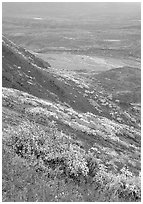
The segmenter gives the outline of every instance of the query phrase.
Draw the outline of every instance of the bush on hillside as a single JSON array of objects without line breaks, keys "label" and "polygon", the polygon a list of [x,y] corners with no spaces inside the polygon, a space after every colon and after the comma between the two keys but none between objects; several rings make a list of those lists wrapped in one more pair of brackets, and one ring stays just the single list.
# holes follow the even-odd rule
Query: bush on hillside
[{"label": "bush on hillside", "polygon": [[[28,121],[24,121],[18,126],[9,127],[4,131],[3,138],[3,170],[5,177],[3,180],[3,197],[6,201],[9,193],[11,195],[15,190],[12,191],[13,186],[16,188],[17,184],[20,189],[27,185],[30,181],[28,177],[32,178],[31,183],[34,179],[35,192],[40,196],[40,192],[39,188],[44,188],[39,185],[45,186],[48,192],[52,192],[49,190],[49,183],[56,180],[60,183],[64,181],[63,189],[64,195],[62,194],[58,197],[59,190],[55,190],[55,193],[51,200],[68,200],[69,191],[70,193],[71,200],[73,200],[74,194],[78,201],[84,200],[85,201],[140,201],[141,197],[141,191],[140,176],[135,176],[124,166],[120,173],[115,173],[111,172],[91,153],[84,150],[77,145],[72,143],[69,139],[66,138],[64,134],[58,131],[54,123],[50,123],[44,128],[36,123]],[[73,190],[78,185],[77,191],[73,193],[71,191],[67,190],[69,185],[72,185]],[[28,198],[23,198],[23,190],[21,194],[20,200],[25,200]],[[57,184],[53,183],[53,189],[57,188]],[[28,200],[36,201],[36,196]],[[39,200],[47,201],[46,198],[39,198]],[[8,183],[6,181],[6,177],[10,178]],[[86,189],[87,186],[91,186],[90,187]],[[17,176],[17,175],[19,175],[19,180]],[[72,180],[72,184],[69,184]],[[46,196],[45,192],[43,196]]]}]

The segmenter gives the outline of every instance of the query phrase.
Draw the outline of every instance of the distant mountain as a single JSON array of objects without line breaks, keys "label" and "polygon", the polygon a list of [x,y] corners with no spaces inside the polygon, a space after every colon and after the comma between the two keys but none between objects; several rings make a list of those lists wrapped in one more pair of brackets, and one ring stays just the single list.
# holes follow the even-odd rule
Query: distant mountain
[{"label": "distant mountain", "polygon": [[133,17],[131,18],[140,17],[141,10],[140,7],[140,2],[132,2],[134,3],[129,2],[123,3],[119,2],[113,3],[114,2],[110,3],[101,2],[103,3],[87,2],[60,2],[55,4],[54,2],[47,2],[43,3],[39,2],[33,2],[35,3],[29,2],[16,3],[12,2],[14,3],[3,3],[3,13],[4,17],[15,17],[32,16],[49,17],[49,16],[55,18],[69,18],[73,19],[78,18],[92,18],[90,17],[97,19],[102,17],[106,18],[111,16],[113,18],[113,22],[117,16],[117,15],[127,17],[125,18]]}]

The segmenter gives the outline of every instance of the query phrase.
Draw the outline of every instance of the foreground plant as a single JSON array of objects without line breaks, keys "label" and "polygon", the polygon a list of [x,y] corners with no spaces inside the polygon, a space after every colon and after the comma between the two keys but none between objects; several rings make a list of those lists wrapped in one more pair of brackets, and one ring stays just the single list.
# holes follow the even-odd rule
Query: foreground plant
[{"label": "foreground plant", "polygon": [[[16,126],[10,126],[4,131],[3,138],[3,201],[140,201],[141,197],[141,193],[140,176],[135,176],[125,167],[122,168],[120,172],[113,173],[106,168],[106,166],[91,153],[86,151],[75,144],[63,133],[58,131],[56,124],[49,121],[48,125],[46,127],[27,120]],[[45,196],[49,194],[49,197]]]}]

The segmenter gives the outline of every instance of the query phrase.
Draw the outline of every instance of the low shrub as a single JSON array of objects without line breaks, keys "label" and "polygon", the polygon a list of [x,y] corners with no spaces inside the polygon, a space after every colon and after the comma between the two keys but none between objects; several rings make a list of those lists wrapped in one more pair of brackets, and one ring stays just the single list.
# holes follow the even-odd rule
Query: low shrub
[{"label": "low shrub", "polygon": [[20,125],[7,128],[4,132],[3,137],[3,201],[49,201],[141,201],[141,180],[140,176],[135,176],[129,171],[127,167],[123,167],[120,172],[114,173],[108,170],[105,165],[100,162],[93,154],[84,150],[77,145],[68,140],[63,133],[59,132],[56,127],[56,124],[48,122],[47,127],[40,126],[36,123],[27,120],[22,122]]}]

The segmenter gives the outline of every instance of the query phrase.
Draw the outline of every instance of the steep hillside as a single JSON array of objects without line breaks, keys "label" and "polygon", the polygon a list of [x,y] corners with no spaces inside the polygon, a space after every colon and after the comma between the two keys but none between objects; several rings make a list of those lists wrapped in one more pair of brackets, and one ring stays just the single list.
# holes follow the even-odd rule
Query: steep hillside
[{"label": "steep hillside", "polygon": [[[17,46],[9,41],[5,38],[3,38],[3,87],[10,87],[15,88],[19,90],[25,91],[39,97],[46,99],[50,99],[55,101],[59,101],[68,103],[72,106],[82,111],[86,111],[90,110],[94,111],[94,109],[88,101],[84,98],[82,94],[78,93],[78,92],[74,86],[76,86],[76,81],[72,77],[72,76],[68,78],[68,72],[65,77],[61,77],[59,73],[53,73],[55,70],[49,69],[50,65],[38,59],[33,55],[27,51]],[[78,95],[75,105],[74,99],[72,98]],[[83,86],[84,88],[84,83]]]},{"label": "steep hillside", "polygon": [[56,101],[67,104],[67,105],[80,112],[89,112],[115,120],[119,122],[124,123],[135,126],[139,125],[140,118],[135,110],[133,113],[132,109],[136,109],[137,108],[130,104],[128,111],[129,116],[125,114],[125,111],[122,111],[122,107],[112,99],[108,90],[104,89],[104,83],[100,82],[100,80],[93,81],[92,77],[92,73],[87,73],[87,75],[81,75],[80,72],[52,68],[49,64],[36,57],[32,54],[26,50],[22,48],[17,46],[10,41],[8,41],[4,36],[3,41],[3,61],[2,59],[3,67],[3,86],[6,87],[13,88],[27,92],[35,96],[40,97],[44,99],[49,99],[53,101]]},{"label": "steep hillside", "polygon": [[3,66],[3,107],[2,111],[3,125],[3,201],[29,201],[34,202],[49,201],[53,202],[83,201],[140,201],[141,197],[140,187],[140,145],[141,141],[140,120],[140,108],[139,104],[133,103],[129,103],[125,109],[119,100],[113,98],[111,91],[105,87],[104,74],[109,78],[115,82],[119,77],[122,82],[126,79],[126,83],[130,79],[136,87],[139,83],[140,78],[137,72],[133,81],[134,71],[128,71],[129,78],[126,76],[127,70],[117,70],[122,71],[121,75],[114,73],[114,70],[102,73],[93,77],[93,73],[83,73],[51,67],[49,63],[45,62],[38,58],[28,51],[14,44],[4,37],[3,40],[2,60]]}]

